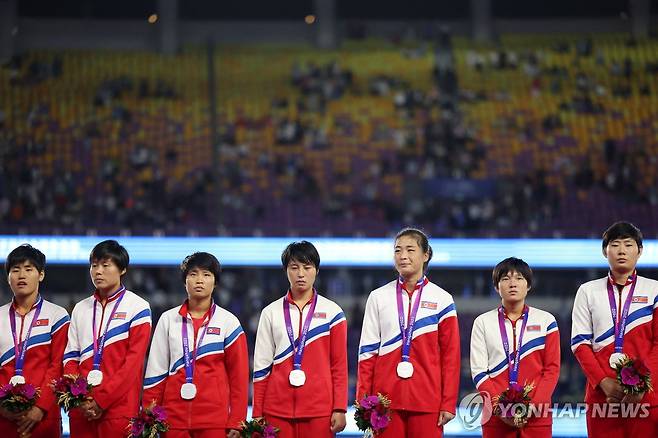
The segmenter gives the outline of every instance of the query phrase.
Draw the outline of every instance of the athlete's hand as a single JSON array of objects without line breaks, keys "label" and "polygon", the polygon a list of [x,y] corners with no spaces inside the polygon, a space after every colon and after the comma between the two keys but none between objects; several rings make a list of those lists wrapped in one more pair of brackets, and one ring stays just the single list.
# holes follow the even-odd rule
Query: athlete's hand
[{"label": "athlete's hand", "polygon": [[81,411],[82,411],[86,418],[90,421],[99,419],[103,415],[103,411],[93,398],[92,398],[83,402],[80,406]]},{"label": "athlete's hand", "polygon": [[23,414],[16,424],[18,424],[17,431],[20,436],[24,436],[30,432],[34,426],[40,422],[44,417],[44,412],[40,407],[34,406]]},{"label": "athlete's hand", "polygon": [[330,429],[333,434],[339,433],[345,429],[346,425],[346,413],[339,411],[333,411],[331,418],[331,425]]},{"label": "athlete's hand", "polygon": [[240,438],[240,436],[241,436],[239,431],[235,429],[231,429],[227,434],[227,438]]},{"label": "athlete's hand", "polygon": [[0,416],[14,423],[17,423],[20,419],[22,417],[23,413],[15,413],[8,410],[2,407],[0,407]]},{"label": "athlete's hand", "polygon": [[439,417],[438,426],[443,426],[456,417],[455,416],[455,415],[449,412],[445,411],[441,411]]},{"label": "athlete's hand", "polygon": [[624,398],[625,394],[620,384],[614,379],[609,377],[604,377],[599,384],[599,387],[602,389],[606,396],[606,401],[609,403],[619,403]]},{"label": "athlete's hand", "polygon": [[643,391],[642,393],[636,394],[626,394],[622,400],[621,401],[622,403],[633,404],[639,403],[641,402],[643,398],[645,393]]}]

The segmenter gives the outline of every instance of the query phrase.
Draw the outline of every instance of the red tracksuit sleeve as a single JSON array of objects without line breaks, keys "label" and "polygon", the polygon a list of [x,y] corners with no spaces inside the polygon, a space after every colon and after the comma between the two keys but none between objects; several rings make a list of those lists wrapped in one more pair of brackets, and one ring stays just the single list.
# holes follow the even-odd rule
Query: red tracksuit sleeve
[{"label": "red tracksuit sleeve", "polygon": [[257,330],[256,339],[254,350],[253,399],[252,418],[263,417],[265,396],[269,379],[273,364],[273,359],[275,355],[275,345],[272,336],[272,323],[267,309],[261,313]]},{"label": "red tracksuit sleeve", "polygon": [[227,424],[227,428],[240,429],[240,422],[246,420],[248,399],[249,373],[249,363],[246,336],[242,332],[235,341],[226,349],[225,358],[227,370],[230,396],[229,395],[230,412]]},{"label": "red tracksuit sleeve", "polygon": [[654,308],[653,314],[652,325],[652,329],[653,337],[650,341],[652,346],[648,355],[645,359],[650,370],[652,378],[654,381],[658,375],[658,309]]},{"label": "red tracksuit sleeve", "polygon": [[63,367],[62,360],[67,341],[68,334],[69,322],[65,322],[52,336],[50,350],[50,363],[48,369],[44,375],[43,379],[40,386],[41,390],[40,396],[36,404],[40,408],[46,412],[54,407],[56,403],[54,392],[50,388],[51,381],[58,378],[63,374]]},{"label": "red tracksuit sleeve", "polygon": [[595,356],[591,345],[587,344],[580,344],[574,352],[574,353],[580,365],[590,384],[595,387],[607,376],[606,372],[601,367]]},{"label": "red tracksuit sleeve", "polygon": [[356,392],[356,400],[363,398],[366,394],[371,395],[375,393],[373,386],[374,372],[381,340],[380,329],[380,324],[377,306],[372,294],[368,298],[365,307],[360,340],[359,349]]},{"label": "red tracksuit sleeve", "polygon": [[538,378],[536,389],[532,398],[532,402],[537,404],[542,403],[550,403],[553,392],[557,384],[559,378],[560,368],[560,351],[559,332],[557,330],[546,335],[545,348],[543,352],[543,368],[541,374]]},{"label": "red tracksuit sleeve", "polygon": [[333,390],[333,405],[332,409],[335,411],[346,411],[347,407],[347,398],[348,394],[347,383],[348,375],[347,370],[348,366],[347,359],[347,324],[345,320],[340,322],[330,329],[330,350],[331,371]]},{"label": "red tracksuit sleeve", "polygon": [[66,361],[64,364],[62,373],[67,374],[80,375],[79,365],[80,346],[78,340],[78,330],[75,315],[75,310],[74,308],[67,330],[67,339],[65,347],[65,352],[76,353],[78,355],[74,358]]},{"label": "red tracksuit sleeve", "polygon": [[150,323],[142,323],[134,327],[131,327],[129,333],[129,347],[123,363],[120,368],[116,370],[105,378],[102,385],[94,389],[93,394],[93,398],[102,409],[106,409],[122,399],[126,393],[131,389],[130,384],[137,381],[141,387],[144,361],[150,338],[150,331],[151,327]]},{"label": "red tracksuit sleeve", "polygon": [[461,356],[460,349],[460,340],[457,316],[449,316],[439,323],[439,345],[441,357],[441,377],[442,385],[441,398],[439,408],[440,411],[446,411],[455,414],[459,389],[460,373],[460,360]]}]

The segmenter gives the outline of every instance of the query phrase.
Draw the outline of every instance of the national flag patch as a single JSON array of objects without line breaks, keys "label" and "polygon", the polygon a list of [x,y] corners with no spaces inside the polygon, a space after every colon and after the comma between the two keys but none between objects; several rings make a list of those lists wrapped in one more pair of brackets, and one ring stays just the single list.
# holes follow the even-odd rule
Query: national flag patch
[{"label": "national flag patch", "polygon": [[324,319],[327,317],[326,312],[316,312],[313,314],[313,318]]},{"label": "national flag patch", "polygon": [[34,326],[48,326],[49,322],[49,319],[39,319],[35,321]]},{"label": "national flag patch", "polygon": [[208,327],[207,332],[208,334],[219,335],[221,331],[220,327]]},{"label": "national flag patch", "polygon": [[421,301],[421,305],[420,307],[425,309],[436,310],[438,306],[436,302],[425,301]]},{"label": "national flag patch", "polygon": [[125,312],[116,312],[113,317],[113,319],[118,320],[118,319],[125,320],[127,316],[127,313]]},{"label": "national flag patch", "polygon": [[538,325],[528,325],[526,328],[526,330],[530,332],[531,331],[540,331],[541,329],[541,325],[537,324]]},{"label": "national flag patch", "polygon": [[633,296],[632,301],[632,303],[636,303],[647,304],[648,302],[648,296]]}]

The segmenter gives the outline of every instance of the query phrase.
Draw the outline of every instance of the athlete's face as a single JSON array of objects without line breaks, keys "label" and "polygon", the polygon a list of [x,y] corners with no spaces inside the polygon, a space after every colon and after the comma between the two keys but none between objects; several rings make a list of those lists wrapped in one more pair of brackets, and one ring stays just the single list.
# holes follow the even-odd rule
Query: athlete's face
[{"label": "athlete's face", "polygon": [[121,284],[121,276],[126,273],[126,269],[121,270],[111,258],[107,258],[102,260],[92,260],[90,267],[90,273],[91,279],[94,285],[100,292],[109,293],[117,291]]},{"label": "athlete's face", "polygon": [[511,271],[502,276],[496,288],[504,303],[511,304],[524,301],[529,290],[527,281],[523,275],[515,271]]},{"label": "athlete's face", "polygon": [[314,264],[298,261],[299,260],[292,259],[288,264],[286,271],[287,277],[289,281],[291,290],[297,293],[303,293],[308,291],[313,288],[313,287],[318,271]]},{"label": "athlete's face", "polygon": [[26,297],[38,292],[39,284],[44,278],[45,274],[44,272],[39,272],[37,268],[29,261],[24,261],[11,267],[8,276],[8,282],[12,291],[16,297]]},{"label": "athlete's face", "polygon": [[215,276],[211,271],[196,267],[188,272],[185,281],[186,290],[189,298],[192,299],[202,300],[211,296],[215,286]]},{"label": "athlete's face", "polygon": [[423,251],[415,237],[407,235],[404,235],[396,240],[394,248],[394,259],[395,267],[399,274],[404,278],[408,278],[422,275],[424,263],[429,260],[429,254]]},{"label": "athlete's face", "polygon": [[631,238],[622,238],[610,241],[603,252],[604,256],[607,258],[611,271],[619,273],[632,273],[642,253],[642,249],[638,247],[637,242]]}]

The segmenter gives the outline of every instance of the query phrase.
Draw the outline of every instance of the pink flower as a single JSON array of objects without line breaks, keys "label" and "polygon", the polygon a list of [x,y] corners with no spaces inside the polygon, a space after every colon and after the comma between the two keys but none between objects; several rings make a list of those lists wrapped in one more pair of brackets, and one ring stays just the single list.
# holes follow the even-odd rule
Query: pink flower
[{"label": "pink flower", "polygon": [[374,410],[371,414],[370,419],[370,423],[373,429],[375,430],[379,430],[383,429],[388,426],[389,422],[389,418],[385,415],[381,415],[375,411]]},{"label": "pink flower", "polygon": [[87,393],[87,384],[86,379],[82,377],[78,377],[72,385],[71,383],[71,389],[70,389],[73,396],[86,395]]},{"label": "pink flower", "polygon": [[274,427],[274,426],[268,424],[264,429],[263,431],[264,435],[264,438],[275,438],[276,436],[276,431]]},{"label": "pink flower", "polygon": [[371,395],[371,396],[364,397],[359,403],[363,408],[368,409],[375,407],[379,402],[379,398],[375,395]]},{"label": "pink flower", "polygon": [[36,390],[34,386],[30,384],[24,384],[26,385],[22,385],[21,391],[24,396],[29,399],[33,399],[36,394]]},{"label": "pink flower", "polygon": [[641,376],[646,376],[650,374],[650,371],[643,360],[638,358],[639,359],[635,359],[633,363],[633,367],[637,373]]},{"label": "pink flower", "polygon": [[9,394],[11,394],[13,389],[13,385],[9,384],[5,384],[0,387],[0,398],[4,398],[5,397]]},{"label": "pink flower", "polygon": [[637,385],[640,382],[640,378],[636,371],[633,367],[624,367],[621,371],[621,379],[623,384],[633,386]]},{"label": "pink flower", "polygon": [[131,435],[134,437],[140,437],[143,432],[145,424],[144,425],[143,421],[138,420],[134,422],[133,423],[131,429]]},{"label": "pink flower", "polygon": [[152,408],[152,413],[156,421],[161,421],[159,422],[165,421],[167,417],[165,409],[161,406],[156,406]]}]

